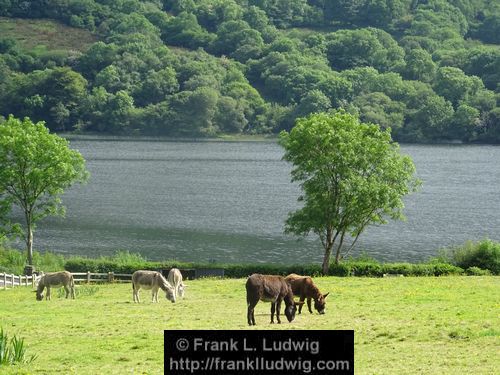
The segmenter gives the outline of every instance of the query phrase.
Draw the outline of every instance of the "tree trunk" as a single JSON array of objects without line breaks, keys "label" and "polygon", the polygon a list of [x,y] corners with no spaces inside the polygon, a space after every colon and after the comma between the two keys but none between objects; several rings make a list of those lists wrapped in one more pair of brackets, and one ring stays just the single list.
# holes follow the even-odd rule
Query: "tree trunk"
[{"label": "tree trunk", "polygon": [[340,262],[340,248],[338,248],[336,254],[335,259],[335,263],[337,266]]},{"label": "tree trunk", "polygon": [[31,224],[28,224],[27,233],[27,242],[26,240],[27,248],[27,255],[28,265],[33,265],[33,252],[32,248],[33,244],[33,233],[32,229]]},{"label": "tree trunk", "polygon": [[26,228],[26,234],[27,256],[27,261],[30,266],[33,264],[33,249],[32,251],[33,243],[33,235],[32,218],[31,211],[28,207],[25,212]]},{"label": "tree trunk", "polygon": [[336,237],[337,236],[333,237],[333,232],[331,227],[327,228],[326,236],[326,240],[324,244],[325,250],[324,257],[322,265],[322,274],[324,275],[328,275],[330,262],[331,250],[335,241]]},{"label": "tree trunk", "polygon": [[329,270],[330,259],[331,251],[331,247],[326,247],[325,250],[324,257],[322,265],[322,273],[323,275],[327,275]]}]

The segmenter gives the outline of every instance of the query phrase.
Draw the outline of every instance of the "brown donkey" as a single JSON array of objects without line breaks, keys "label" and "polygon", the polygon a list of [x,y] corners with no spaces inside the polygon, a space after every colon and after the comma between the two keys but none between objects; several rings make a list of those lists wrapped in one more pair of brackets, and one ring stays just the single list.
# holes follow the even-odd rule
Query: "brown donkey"
[{"label": "brown donkey", "polygon": [[[326,313],[325,312],[326,301],[325,300],[329,293],[327,293],[324,296],[314,284],[310,276],[302,276],[295,274],[291,274],[285,277],[285,280],[290,283],[294,295],[299,296],[302,303],[307,298],[307,304],[309,312],[312,313],[311,304],[311,299],[314,299],[314,306],[318,313],[322,314]],[[299,315],[302,309],[302,304],[299,307]]]},{"label": "brown donkey", "polygon": [[289,322],[293,321],[295,317],[297,307],[293,298],[293,294],[290,286],[282,276],[270,275],[252,274],[247,280],[246,284],[247,300],[247,307],[248,305],[247,315],[248,325],[255,325],[254,309],[260,299],[261,300],[267,302],[271,302],[271,323],[274,323],[274,315],[276,311],[277,324],[281,324],[280,313],[281,302],[285,301],[285,314]]}]

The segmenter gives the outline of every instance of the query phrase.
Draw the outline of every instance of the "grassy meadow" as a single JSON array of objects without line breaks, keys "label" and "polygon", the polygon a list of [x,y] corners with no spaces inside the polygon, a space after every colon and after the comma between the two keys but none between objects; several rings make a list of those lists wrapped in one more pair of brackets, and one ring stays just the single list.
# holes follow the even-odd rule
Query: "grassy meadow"
[{"label": "grassy meadow", "polygon": [[310,314],[306,309],[290,324],[283,315],[282,325],[269,324],[270,304],[261,302],[256,307],[256,327],[249,328],[246,322],[245,279],[208,279],[189,281],[185,299],[173,304],[162,298],[159,304],[150,303],[150,292],[141,290],[141,304],[133,304],[131,284],[78,286],[77,300],[65,300],[53,290],[52,301],[35,302],[35,295],[29,286],[0,292],[0,325],[9,336],[16,335],[24,337],[28,356],[35,353],[38,357],[33,363],[0,369],[0,374],[163,374],[163,329],[323,329],[353,329],[355,333],[355,374],[489,374],[500,373],[499,353],[500,341],[500,277],[489,276],[479,277],[453,277],[393,278],[339,278],[333,277],[315,278],[315,282],[323,292],[329,292],[326,315]]},{"label": "grassy meadow", "polygon": [[5,38],[12,38],[16,40],[25,51],[33,51],[41,53],[46,51],[59,50],[65,51],[74,50],[85,51],[93,43],[98,40],[89,31],[82,29],[67,26],[55,21],[43,19],[32,19],[8,18],[0,17],[0,35]]}]

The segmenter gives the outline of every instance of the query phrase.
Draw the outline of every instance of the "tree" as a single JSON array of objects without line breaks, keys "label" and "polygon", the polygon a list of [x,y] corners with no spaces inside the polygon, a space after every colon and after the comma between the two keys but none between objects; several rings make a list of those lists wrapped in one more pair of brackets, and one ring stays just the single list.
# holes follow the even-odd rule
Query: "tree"
[{"label": "tree", "polygon": [[470,97],[475,95],[478,91],[484,88],[484,85],[479,77],[471,76],[467,76],[463,71],[458,68],[450,67],[440,67],[437,72],[433,87],[437,94],[442,96],[449,100],[455,106],[457,106],[461,100],[466,100]]},{"label": "tree", "polygon": [[364,28],[366,29],[346,30],[340,30],[330,34],[327,37],[327,56],[330,63],[333,68],[339,70],[349,69],[362,66],[371,66],[380,71],[400,70],[404,63],[404,51],[391,36],[391,35],[382,30],[373,28]]},{"label": "tree", "polygon": [[75,182],[85,182],[89,176],[85,168],[85,161],[79,152],[69,148],[68,141],[56,135],[49,133],[43,122],[34,123],[28,118],[20,120],[10,116],[5,122],[0,124],[0,206],[10,205],[18,206],[24,214],[25,228],[23,235],[27,248],[27,261],[30,266],[33,260],[32,248],[33,244],[33,233],[37,222],[48,215],[64,215],[65,210],[61,203],[60,195]]},{"label": "tree", "polygon": [[[280,143],[285,149],[284,159],[292,163],[292,182],[300,182],[303,193],[298,200],[304,204],[302,208],[289,214],[285,224],[285,232],[305,236],[312,232],[319,236],[324,249],[322,272],[328,274],[331,252],[335,252],[335,263],[339,263],[350,251],[367,225],[385,223],[387,218],[402,219],[403,197],[416,189],[420,181],[414,178],[415,166],[409,157],[400,155],[398,145],[392,141],[389,130],[382,131],[377,125],[361,123],[355,116],[342,111],[314,114],[306,118],[298,119],[294,128],[288,133],[283,131],[280,135]],[[344,251],[346,236],[353,238],[350,246]]]}]

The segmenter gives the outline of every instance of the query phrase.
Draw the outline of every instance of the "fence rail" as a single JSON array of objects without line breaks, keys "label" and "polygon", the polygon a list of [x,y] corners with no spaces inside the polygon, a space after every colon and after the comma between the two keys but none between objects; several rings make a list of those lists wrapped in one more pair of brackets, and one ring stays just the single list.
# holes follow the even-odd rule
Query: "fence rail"
[{"label": "fence rail", "polygon": [[19,275],[0,273],[0,288],[6,289],[8,288],[12,288],[20,286],[30,286],[35,287],[36,276]]},{"label": "fence rail", "polygon": [[[116,274],[112,272],[102,273],[82,272],[84,273],[72,273],[75,283],[95,283],[99,282],[114,283],[126,283],[131,282],[132,274]],[[4,273],[0,273],[0,289],[8,289],[21,286],[28,286],[35,287],[38,276],[36,275],[31,276],[23,275],[17,275]]]},{"label": "fence rail", "polygon": [[[89,272],[78,272],[72,273],[75,283],[127,283],[131,282],[132,276],[131,274],[123,274],[111,272],[105,273],[95,273],[87,271]],[[0,273],[0,289],[6,289],[21,286],[30,286],[35,287],[37,280],[40,276],[35,275],[31,276]],[[180,269],[184,279],[194,279],[204,277],[224,277],[224,270],[220,268],[205,268],[201,269]],[[164,275],[166,270],[161,270]]]},{"label": "fence rail", "polygon": [[81,272],[79,273],[72,273],[75,283],[80,283],[84,282],[88,283],[93,282],[98,282],[121,283],[121,282],[125,283],[131,282],[132,274],[120,274],[112,272],[104,273]]}]

